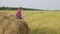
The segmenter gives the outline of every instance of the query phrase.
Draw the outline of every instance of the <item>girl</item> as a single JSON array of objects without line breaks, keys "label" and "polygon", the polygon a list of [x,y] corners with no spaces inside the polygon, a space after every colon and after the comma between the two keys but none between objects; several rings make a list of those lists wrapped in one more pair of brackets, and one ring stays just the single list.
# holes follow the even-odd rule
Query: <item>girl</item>
[{"label": "girl", "polygon": [[17,18],[22,19],[22,7],[18,8],[16,15]]}]

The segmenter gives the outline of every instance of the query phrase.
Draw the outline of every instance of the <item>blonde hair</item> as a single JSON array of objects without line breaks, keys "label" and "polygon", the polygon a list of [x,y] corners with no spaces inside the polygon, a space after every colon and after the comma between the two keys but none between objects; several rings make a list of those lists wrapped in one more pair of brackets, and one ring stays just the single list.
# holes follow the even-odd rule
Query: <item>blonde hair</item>
[{"label": "blonde hair", "polygon": [[22,7],[19,8],[22,9]]},{"label": "blonde hair", "polygon": [[17,8],[20,9],[22,9],[22,7]]}]

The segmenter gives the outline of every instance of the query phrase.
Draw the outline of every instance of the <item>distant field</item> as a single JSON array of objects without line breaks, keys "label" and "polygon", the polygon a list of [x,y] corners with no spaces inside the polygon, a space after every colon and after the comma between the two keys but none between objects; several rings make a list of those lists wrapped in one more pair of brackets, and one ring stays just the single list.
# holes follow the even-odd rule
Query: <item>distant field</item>
[{"label": "distant field", "polygon": [[[23,14],[25,14],[24,20],[28,23],[30,30],[30,34],[60,34],[60,12],[58,11],[43,11],[43,13],[42,13],[39,11],[23,11]],[[16,11],[12,10],[0,10],[1,11],[9,13],[15,15]]]}]

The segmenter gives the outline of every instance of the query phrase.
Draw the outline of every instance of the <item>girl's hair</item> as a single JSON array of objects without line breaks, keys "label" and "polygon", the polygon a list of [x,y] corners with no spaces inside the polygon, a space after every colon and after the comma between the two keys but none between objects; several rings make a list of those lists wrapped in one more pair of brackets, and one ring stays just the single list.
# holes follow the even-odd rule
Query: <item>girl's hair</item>
[{"label": "girl's hair", "polygon": [[21,9],[23,8],[21,7],[20,7]]},{"label": "girl's hair", "polygon": [[19,8],[22,9],[22,7]]},{"label": "girl's hair", "polygon": [[22,9],[22,7],[17,8],[20,9]]}]

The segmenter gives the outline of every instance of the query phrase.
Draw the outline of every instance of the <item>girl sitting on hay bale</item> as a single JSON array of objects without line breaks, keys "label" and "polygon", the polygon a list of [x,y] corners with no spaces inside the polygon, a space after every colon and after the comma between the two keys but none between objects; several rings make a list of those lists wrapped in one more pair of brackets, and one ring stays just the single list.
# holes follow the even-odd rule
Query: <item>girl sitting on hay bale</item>
[{"label": "girl sitting on hay bale", "polygon": [[22,7],[18,8],[16,15],[18,19],[23,19],[24,16],[22,16]]}]

